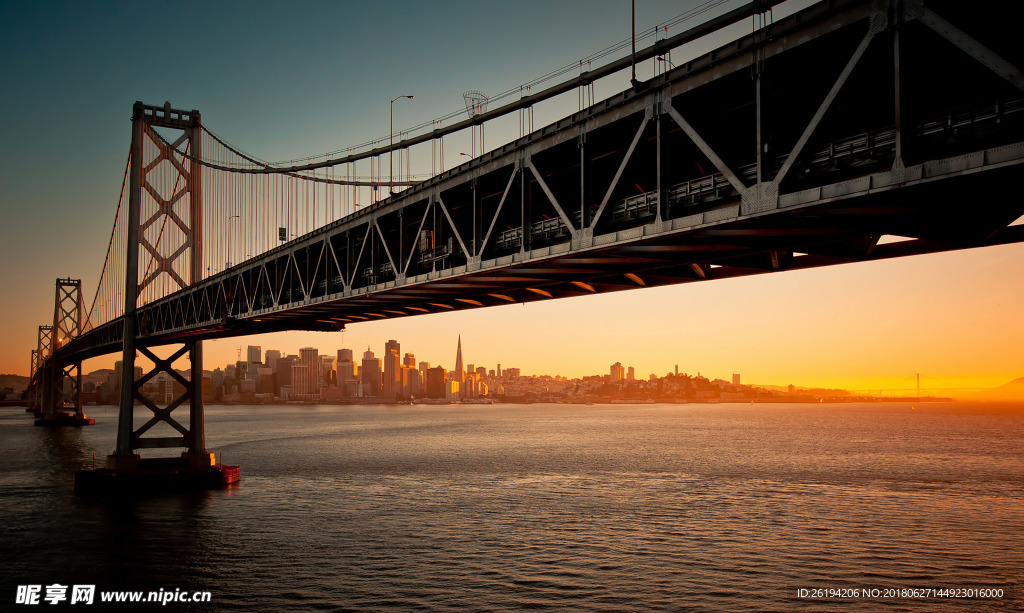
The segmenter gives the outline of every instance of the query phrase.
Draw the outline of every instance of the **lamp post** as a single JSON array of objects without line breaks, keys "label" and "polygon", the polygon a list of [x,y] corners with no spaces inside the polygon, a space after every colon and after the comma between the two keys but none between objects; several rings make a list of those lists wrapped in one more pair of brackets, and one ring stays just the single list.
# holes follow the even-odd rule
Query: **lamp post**
[{"label": "lamp post", "polygon": [[393,186],[393,105],[395,101],[403,98],[414,99],[414,95],[401,95],[394,98],[390,101],[389,143],[389,195],[394,195]]}]

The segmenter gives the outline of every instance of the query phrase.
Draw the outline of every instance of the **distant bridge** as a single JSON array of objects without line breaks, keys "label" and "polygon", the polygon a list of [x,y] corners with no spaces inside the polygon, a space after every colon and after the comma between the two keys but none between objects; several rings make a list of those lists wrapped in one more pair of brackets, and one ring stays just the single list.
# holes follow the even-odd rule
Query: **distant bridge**
[{"label": "distant bridge", "polygon": [[[33,361],[37,403],[46,412],[74,402],[73,367],[87,357],[122,351],[125,372],[132,372],[137,350],[154,360],[158,368],[179,379],[188,391],[168,407],[156,407],[138,393],[139,383],[122,377],[121,416],[115,461],[145,447],[186,447],[192,455],[204,453],[201,393],[201,340],[282,330],[337,330],[350,323],[1001,244],[1024,241],[1024,228],[1009,225],[1024,213],[1019,187],[1024,151],[1024,52],[1011,21],[961,2],[833,0],[761,27],[740,38],[428,180],[358,179],[349,169],[416,146],[436,146],[450,133],[479,126],[630,67],[628,57],[498,108],[472,113],[458,123],[366,150],[287,164],[263,163],[205,130],[198,112],[135,103],[128,169],[101,284],[87,314],[79,297],[79,323],[49,342],[42,331]],[[672,49],[764,14],[771,5],[760,0],[637,52],[637,61],[662,59]],[[342,215],[354,185],[408,186],[379,202]],[[138,431],[132,426],[133,399],[149,405],[154,417]],[[193,362],[191,383],[170,370],[170,363],[188,351]],[[162,421],[181,435],[153,439],[142,435]],[[184,402],[192,407],[187,428],[170,416]],[[183,344],[171,358],[162,361],[150,347]]]}]

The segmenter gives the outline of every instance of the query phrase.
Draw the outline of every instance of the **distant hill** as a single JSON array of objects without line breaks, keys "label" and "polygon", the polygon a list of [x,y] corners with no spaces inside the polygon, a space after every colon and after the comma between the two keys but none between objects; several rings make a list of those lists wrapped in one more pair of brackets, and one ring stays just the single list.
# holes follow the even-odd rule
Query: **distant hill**
[{"label": "distant hill", "polygon": [[10,374],[0,374],[0,389],[9,387],[13,388],[16,392],[21,392],[27,387],[29,379],[25,376]]},{"label": "distant hill", "polygon": [[985,400],[1024,400],[1024,377],[1014,380],[1002,386],[989,390],[978,392],[972,395],[973,398]]}]

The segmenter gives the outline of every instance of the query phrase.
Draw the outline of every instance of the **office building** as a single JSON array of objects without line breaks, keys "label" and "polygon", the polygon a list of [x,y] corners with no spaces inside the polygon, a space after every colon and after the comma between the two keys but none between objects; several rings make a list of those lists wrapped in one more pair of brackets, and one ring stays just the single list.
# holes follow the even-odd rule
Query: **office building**
[{"label": "office building", "polygon": [[383,361],[383,396],[390,399],[393,399],[402,394],[400,349],[400,344],[395,340],[389,340],[385,345]]},{"label": "office building", "polygon": [[445,398],[446,371],[442,366],[427,369],[425,381],[425,387],[426,397],[433,398]]},{"label": "office building", "polygon": [[282,353],[278,350],[267,350],[264,355],[264,360],[265,366],[276,372],[277,361],[281,359]]},{"label": "office building", "polygon": [[362,389],[362,395],[365,397],[380,397],[382,394],[382,375],[381,360],[375,356],[368,346],[366,353],[364,352],[360,370],[360,377]]}]

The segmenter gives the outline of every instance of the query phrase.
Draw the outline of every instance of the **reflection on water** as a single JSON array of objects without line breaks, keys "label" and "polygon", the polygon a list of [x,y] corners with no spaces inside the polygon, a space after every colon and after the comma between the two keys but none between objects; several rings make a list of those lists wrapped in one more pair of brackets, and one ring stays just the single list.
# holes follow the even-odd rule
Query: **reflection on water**
[{"label": "reflection on water", "polygon": [[93,411],[97,426],[78,429],[34,428],[25,413],[3,408],[0,417],[0,590],[11,596],[17,584],[59,582],[137,589],[184,588],[211,590],[217,610],[472,609],[676,610],[686,606],[715,610],[964,610],[964,601],[800,601],[794,597],[799,587],[1002,587],[1014,590],[1012,600],[969,602],[972,611],[1021,607],[1020,570],[1024,565],[1024,409],[1018,406],[904,405],[722,405],[392,407],[210,407],[206,439],[221,460],[243,466],[243,484],[230,490],[114,503],[76,499],[71,493],[73,470],[104,459],[114,442],[116,412]]}]

